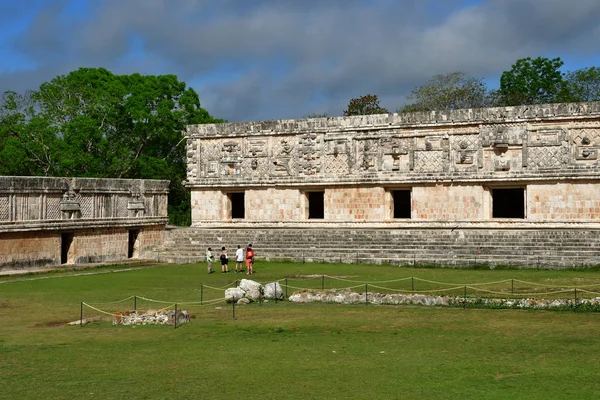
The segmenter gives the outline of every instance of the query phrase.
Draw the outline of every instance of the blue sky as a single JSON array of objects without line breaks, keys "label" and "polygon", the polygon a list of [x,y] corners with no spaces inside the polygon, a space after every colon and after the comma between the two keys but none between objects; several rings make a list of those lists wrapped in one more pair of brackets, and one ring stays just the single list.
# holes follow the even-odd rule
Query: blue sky
[{"label": "blue sky", "polygon": [[384,107],[394,111],[404,104],[412,89],[426,82],[435,74],[461,71],[486,81],[490,87],[496,87],[501,73],[522,57],[562,57],[565,71],[600,65],[600,2],[596,0],[197,0],[0,0],[0,91],[36,89],[43,82],[81,67],[104,67],[115,73],[174,74],[198,92],[203,106],[214,116],[232,121],[296,118],[315,112],[340,116],[350,99],[367,93],[378,94]]}]

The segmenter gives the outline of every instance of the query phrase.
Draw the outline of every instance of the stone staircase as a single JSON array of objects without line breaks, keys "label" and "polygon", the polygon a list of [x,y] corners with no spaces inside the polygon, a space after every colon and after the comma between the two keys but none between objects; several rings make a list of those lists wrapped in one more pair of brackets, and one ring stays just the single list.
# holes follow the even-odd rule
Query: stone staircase
[{"label": "stone staircase", "polygon": [[302,228],[177,228],[168,231],[166,243],[154,250],[154,257],[157,261],[175,263],[193,263],[203,261],[207,247],[212,247],[214,252],[226,246],[232,259],[238,245],[245,246],[252,243],[257,255],[257,260],[286,260],[300,262],[386,263],[398,265],[435,265],[444,266],[503,265],[520,266],[526,268],[552,268],[600,265],[600,230],[564,229],[435,229],[413,228],[406,229]]}]

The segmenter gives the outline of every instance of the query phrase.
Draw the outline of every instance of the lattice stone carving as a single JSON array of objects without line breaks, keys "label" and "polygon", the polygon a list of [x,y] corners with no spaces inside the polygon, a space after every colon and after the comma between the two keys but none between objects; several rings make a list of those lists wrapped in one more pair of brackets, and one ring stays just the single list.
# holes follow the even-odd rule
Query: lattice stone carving
[{"label": "lattice stone carving", "polygon": [[81,218],[94,218],[93,211],[93,195],[89,194],[82,196],[77,192],[75,199],[80,205],[81,214]]},{"label": "lattice stone carving", "polygon": [[348,154],[339,154],[337,155],[325,155],[323,158],[323,169],[325,174],[347,174],[349,171],[349,164],[348,160],[349,158]]},{"label": "lattice stone carving", "polygon": [[123,218],[128,217],[128,205],[130,198],[130,196],[126,195],[117,195],[115,200],[116,204],[116,217],[118,217]]},{"label": "lattice stone carving", "polygon": [[455,164],[464,165],[468,165],[477,164],[477,153],[481,146],[479,137],[475,135],[461,135],[459,136],[452,137],[452,147]]},{"label": "lattice stone carving", "polygon": [[199,175],[210,176],[216,176],[220,173],[219,162],[221,155],[221,139],[214,140],[207,140],[203,141],[199,152],[203,167],[203,171],[199,171]]},{"label": "lattice stone carving", "polygon": [[46,198],[46,219],[61,219],[61,211],[60,207],[61,197],[60,195],[48,195]]},{"label": "lattice stone carving", "polygon": [[7,196],[0,196],[0,220],[8,220],[10,219],[9,212],[9,197]]},{"label": "lattice stone carving", "polygon": [[444,151],[440,150],[432,150],[428,151],[415,151],[414,156],[414,170],[418,172],[419,171],[442,171],[444,167]]},{"label": "lattice stone carving", "polygon": [[530,147],[528,150],[528,168],[536,169],[559,168],[563,165],[569,163],[569,155],[568,148],[564,146],[553,146],[551,147]]},{"label": "lattice stone carving", "polygon": [[600,130],[593,128],[586,129],[574,129],[571,134],[573,145],[573,156],[575,160],[580,161],[597,160],[600,149]]}]

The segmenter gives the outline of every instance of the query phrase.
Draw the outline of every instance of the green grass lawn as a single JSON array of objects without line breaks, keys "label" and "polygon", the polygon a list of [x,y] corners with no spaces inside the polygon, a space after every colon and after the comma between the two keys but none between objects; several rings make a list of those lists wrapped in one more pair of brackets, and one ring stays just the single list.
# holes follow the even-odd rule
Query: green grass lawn
[{"label": "green grass lawn", "polygon": [[[254,399],[396,399],[460,399],[596,399],[600,390],[598,375],[600,316],[595,313],[357,305],[266,303],[235,307],[237,320],[233,320],[231,305],[180,305],[196,317],[188,324],[180,326],[113,326],[109,317],[85,307],[83,316],[96,320],[82,328],[64,324],[78,319],[82,301],[110,311],[132,309],[132,299],[120,303],[106,304],[135,295],[168,302],[197,303],[202,292],[204,302],[223,297],[223,291],[210,288],[223,287],[247,275],[206,274],[205,264],[159,266],[114,273],[115,266],[75,273],[58,273],[0,278],[0,399],[67,399],[80,398],[113,399]],[[508,292],[516,279],[516,291],[578,286],[593,289],[600,283],[599,271],[414,269],[385,265],[258,263],[255,279],[265,283],[279,278],[290,287],[339,288],[368,283],[393,290],[412,290],[412,280],[401,278],[416,277],[416,290],[440,289],[442,283],[460,286],[492,282],[484,287]],[[138,300],[137,308],[161,308],[155,304]],[[345,279],[319,278],[321,274]]]}]

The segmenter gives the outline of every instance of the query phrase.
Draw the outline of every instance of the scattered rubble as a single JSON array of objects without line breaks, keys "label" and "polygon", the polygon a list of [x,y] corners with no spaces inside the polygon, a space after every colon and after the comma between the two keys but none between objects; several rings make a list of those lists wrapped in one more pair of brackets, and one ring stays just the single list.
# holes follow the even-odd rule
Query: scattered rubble
[{"label": "scattered rubble", "polygon": [[453,296],[439,296],[419,294],[387,294],[367,292],[359,293],[348,290],[333,290],[319,291],[304,290],[296,292],[289,297],[289,301],[298,303],[315,302],[346,304],[355,304],[359,303],[401,305],[448,306],[480,305],[484,307],[504,308],[541,309],[553,309],[585,305],[600,306],[600,297],[593,298],[571,299],[535,299],[531,298],[515,299],[493,298],[480,298]]},{"label": "scattered rubble", "polygon": [[[175,325],[175,310],[148,310],[144,311],[140,310],[131,310],[133,311],[119,312],[115,313],[113,320],[113,325],[137,325],[160,324],[168,324]],[[190,314],[185,310],[177,310],[177,325],[190,321]]]}]

